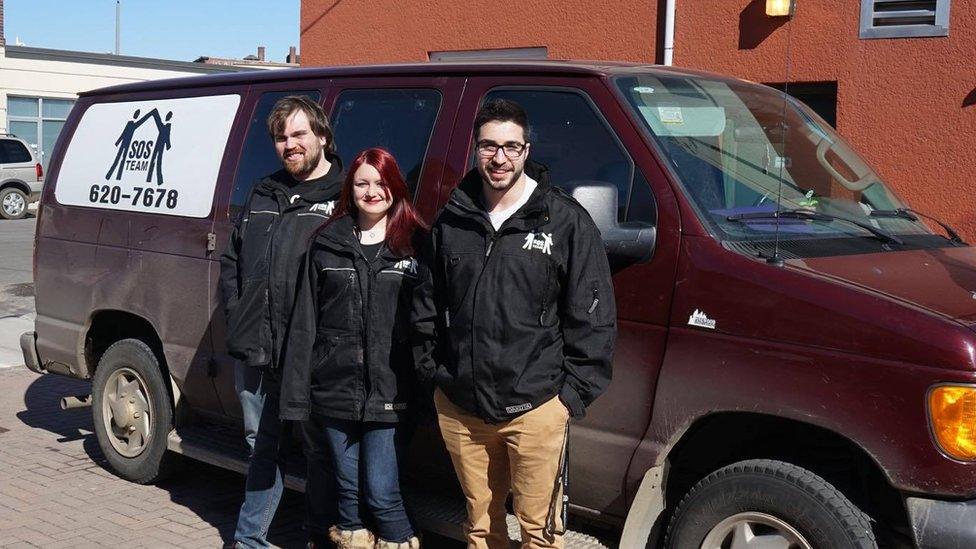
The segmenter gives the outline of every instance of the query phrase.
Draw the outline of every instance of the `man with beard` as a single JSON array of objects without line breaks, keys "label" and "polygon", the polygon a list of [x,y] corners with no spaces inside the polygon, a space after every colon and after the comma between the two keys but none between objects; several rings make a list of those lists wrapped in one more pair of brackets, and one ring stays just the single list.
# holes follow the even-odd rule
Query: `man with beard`
[{"label": "man with beard", "polygon": [[508,548],[505,501],[510,489],[522,536],[522,547],[538,548],[563,547],[560,466],[570,418],[582,418],[586,407],[606,389],[611,377],[611,357],[616,331],[616,313],[610,272],[600,233],[587,212],[571,197],[550,184],[547,168],[527,160],[530,151],[526,113],[516,102],[500,99],[487,102],[476,116],[474,131],[477,165],[462,180],[432,227],[432,287],[416,304],[418,329],[439,332],[435,366],[426,350],[417,354],[421,378],[436,382],[435,401],[440,429],[467,501],[466,537],[469,548]]},{"label": "man with beard", "polygon": [[[242,406],[246,439],[251,452],[244,499],[235,533],[233,547],[268,547],[267,533],[282,494],[282,423],[279,419],[280,370],[302,257],[312,233],[328,219],[332,212],[344,177],[340,160],[334,153],[333,133],[322,108],[305,96],[290,96],[277,101],[269,116],[268,128],[284,168],[256,182],[236,222],[228,247],[221,260],[221,285],[227,323],[227,345],[229,353],[240,361],[236,368],[235,383]],[[325,479],[330,478],[323,456],[309,456],[310,474],[308,481],[308,526],[313,540],[326,535],[334,514]]]}]

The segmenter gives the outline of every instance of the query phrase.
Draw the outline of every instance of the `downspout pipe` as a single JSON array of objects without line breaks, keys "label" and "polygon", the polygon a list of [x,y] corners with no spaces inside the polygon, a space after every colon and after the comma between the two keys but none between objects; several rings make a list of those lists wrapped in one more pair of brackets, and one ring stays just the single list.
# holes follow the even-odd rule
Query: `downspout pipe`
[{"label": "downspout pipe", "polygon": [[665,10],[665,23],[664,46],[664,53],[663,60],[665,66],[671,66],[673,63],[675,15],[676,10],[675,5],[676,0],[667,0]]}]

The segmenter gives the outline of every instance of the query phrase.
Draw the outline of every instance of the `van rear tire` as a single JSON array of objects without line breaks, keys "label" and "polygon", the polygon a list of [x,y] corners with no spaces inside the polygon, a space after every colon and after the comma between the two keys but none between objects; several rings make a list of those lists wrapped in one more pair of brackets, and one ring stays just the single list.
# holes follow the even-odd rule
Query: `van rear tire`
[{"label": "van rear tire", "polygon": [[770,536],[766,540],[789,544],[790,548],[877,549],[877,544],[868,517],[831,484],[811,471],[785,462],[773,460],[746,460],[724,467],[710,474],[691,489],[680,502],[669,524],[665,542],[667,548],[687,548],[750,547],[748,540],[762,541],[758,536]]},{"label": "van rear tire", "polygon": [[111,467],[120,477],[141,484],[153,483],[161,479],[170,471],[174,456],[167,452],[167,438],[173,426],[173,412],[168,390],[156,355],[144,342],[134,339],[125,339],[115,343],[108,348],[99,361],[92,383],[92,409],[95,434],[101,449]]}]

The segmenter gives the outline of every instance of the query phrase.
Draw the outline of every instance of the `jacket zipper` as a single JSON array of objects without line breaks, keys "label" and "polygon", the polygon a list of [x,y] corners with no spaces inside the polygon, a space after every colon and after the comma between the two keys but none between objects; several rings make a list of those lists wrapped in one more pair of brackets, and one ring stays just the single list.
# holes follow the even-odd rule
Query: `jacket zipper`
[{"label": "jacket zipper", "polygon": [[587,312],[587,314],[592,314],[596,309],[599,303],[599,299],[598,290],[594,285],[593,292],[593,299],[592,303]]},{"label": "jacket zipper", "polygon": [[[487,268],[491,252],[496,239],[499,233],[490,226],[488,228],[491,232],[485,254],[485,259],[475,285],[473,297],[472,310],[477,310],[476,306],[477,302],[478,288],[483,277],[484,273]],[[481,408],[477,396],[477,391],[475,349],[475,325],[472,321],[471,338],[471,355],[472,397],[475,408],[480,412]]]},{"label": "jacket zipper", "polygon": [[276,355],[277,345],[277,336],[276,317],[274,313],[274,303],[270,296],[274,287],[276,279],[274,275],[274,268],[275,262],[274,253],[276,246],[272,244],[278,233],[277,229],[281,218],[281,205],[276,201],[276,205],[279,212],[268,226],[267,233],[271,233],[267,254],[269,279],[267,299],[266,298],[269,317],[269,329],[271,342],[271,347],[268,351],[272,361],[271,366],[276,367],[281,366],[277,364],[278,358]]},{"label": "jacket zipper", "polygon": [[542,299],[541,310],[539,318],[539,325],[544,327],[544,318],[546,314],[547,310],[548,296],[550,292],[551,282],[551,278],[550,268],[548,264],[546,267],[546,283],[545,290],[542,295]]},{"label": "jacket zipper", "polygon": [[[361,405],[360,416],[361,420],[365,419],[366,408],[372,387],[366,388],[368,378],[369,366],[369,341],[371,306],[371,302],[373,271],[372,264],[360,250],[360,255],[366,263],[367,270],[366,291],[366,298],[363,315],[363,356],[361,373],[363,377],[363,389],[364,397]],[[360,296],[362,296],[362,289],[360,289]]]}]

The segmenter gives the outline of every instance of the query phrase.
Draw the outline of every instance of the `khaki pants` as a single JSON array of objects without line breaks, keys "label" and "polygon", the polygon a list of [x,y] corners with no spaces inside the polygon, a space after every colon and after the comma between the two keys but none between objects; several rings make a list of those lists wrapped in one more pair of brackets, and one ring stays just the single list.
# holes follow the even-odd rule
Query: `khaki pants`
[{"label": "khaki pants", "polygon": [[[505,502],[510,489],[513,494],[514,512],[520,524],[523,548],[563,548],[561,516],[561,488],[557,480],[569,412],[558,398],[554,398],[535,409],[505,423],[490,424],[456,406],[438,389],[434,396],[440,430],[467,501],[466,537],[468,549],[506,549],[510,547],[507,532]],[[546,534],[544,527],[553,512],[557,535]]]}]

